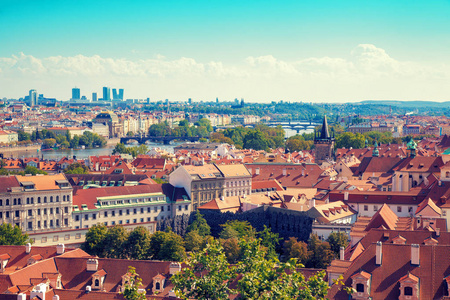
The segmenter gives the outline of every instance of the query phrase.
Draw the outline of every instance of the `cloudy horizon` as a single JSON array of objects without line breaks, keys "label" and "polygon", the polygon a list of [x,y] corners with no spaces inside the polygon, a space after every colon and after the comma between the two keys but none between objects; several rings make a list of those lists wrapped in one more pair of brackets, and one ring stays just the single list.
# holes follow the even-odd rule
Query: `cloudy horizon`
[{"label": "cloudy horizon", "polygon": [[137,1],[125,6],[119,1],[80,1],[75,5],[68,1],[0,1],[0,26],[9,30],[0,31],[0,40],[4,42],[0,48],[0,97],[19,98],[27,95],[31,88],[47,96],[67,101],[71,96],[71,89],[78,86],[82,94],[91,99],[92,91],[100,95],[103,86],[125,89],[125,98],[139,98],[208,101],[218,98],[223,101],[243,98],[249,102],[266,102],[279,100],[313,102],[347,102],[367,100],[419,100],[450,101],[450,58],[448,52],[450,37],[445,29],[449,25],[450,2],[437,1],[432,4],[415,1],[400,1],[393,3],[386,0],[361,2],[350,0],[338,4],[332,1],[288,1],[283,4],[269,1],[260,6],[257,2],[239,3],[196,1],[191,2],[175,1],[170,5],[156,1]]}]

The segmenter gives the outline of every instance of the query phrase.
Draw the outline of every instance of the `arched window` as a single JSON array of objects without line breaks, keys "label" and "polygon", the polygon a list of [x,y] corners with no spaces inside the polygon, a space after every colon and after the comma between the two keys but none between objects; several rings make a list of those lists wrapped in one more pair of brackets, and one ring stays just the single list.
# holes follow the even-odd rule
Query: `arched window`
[{"label": "arched window", "polygon": [[66,201],[66,197],[67,196],[63,195],[63,202]]},{"label": "arched window", "polygon": [[13,205],[17,205],[17,200],[15,197],[13,200]]},{"label": "arched window", "polygon": [[364,285],[362,283],[358,283],[357,285],[356,283],[356,291],[359,292],[364,292]]},{"label": "arched window", "polygon": [[9,199],[6,199],[6,204],[7,206],[10,205]]},{"label": "arched window", "polygon": [[50,202],[53,202],[53,196],[50,196]]},{"label": "arched window", "polygon": [[99,279],[95,279],[94,285],[98,287],[99,285]]},{"label": "arched window", "polygon": [[48,197],[44,196],[44,203],[47,203],[47,198]]},{"label": "arched window", "polygon": [[404,290],[404,295],[407,296],[412,296],[413,294],[413,288],[411,287],[405,287]]},{"label": "arched window", "polygon": [[445,175],[446,178],[450,178],[450,173],[448,170],[446,173],[446,177]]},{"label": "arched window", "polygon": [[157,281],[155,286],[156,290],[160,290],[160,283],[158,282]]},{"label": "arched window", "polygon": [[38,197],[37,199],[37,203],[41,203],[41,197]]},{"label": "arched window", "polygon": [[56,202],[59,202],[59,196],[56,196]]}]

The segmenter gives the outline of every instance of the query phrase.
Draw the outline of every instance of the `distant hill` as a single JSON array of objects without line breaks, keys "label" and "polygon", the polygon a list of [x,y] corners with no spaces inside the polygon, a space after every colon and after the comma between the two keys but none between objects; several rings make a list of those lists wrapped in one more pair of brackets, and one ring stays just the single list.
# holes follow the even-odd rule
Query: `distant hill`
[{"label": "distant hill", "polygon": [[405,107],[412,108],[433,107],[449,107],[450,105],[450,101],[441,102],[431,101],[410,101],[388,100],[366,100],[359,102],[355,103],[355,104],[359,103],[365,105],[363,104],[382,105],[388,105],[395,106],[401,108],[407,108]]}]

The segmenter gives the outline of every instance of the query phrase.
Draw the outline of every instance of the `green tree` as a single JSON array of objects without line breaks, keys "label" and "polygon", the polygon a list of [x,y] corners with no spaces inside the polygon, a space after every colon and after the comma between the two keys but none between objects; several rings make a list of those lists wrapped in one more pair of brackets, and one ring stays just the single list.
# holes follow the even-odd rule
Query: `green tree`
[{"label": "green tree", "polygon": [[178,235],[171,231],[167,232],[158,231],[151,235],[150,241],[149,252],[148,256],[152,259],[158,260],[173,261],[182,261],[186,256],[183,239]]},{"label": "green tree", "polygon": [[336,138],[336,147],[339,148],[349,148],[351,147],[355,149],[360,149],[364,147],[365,141],[365,137],[362,135],[358,133],[354,134],[350,132],[346,132],[341,134]]},{"label": "green tree", "polygon": [[24,141],[31,140],[31,136],[30,134],[25,132],[21,130],[20,130],[16,133],[18,133],[18,141]]},{"label": "green tree", "polygon": [[186,262],[186,267],[180,272],[172,276],[171,281],[174,285],[174,289],[178,297],[182,299],[215,300],[229,300],[229,293],[233,293],[230,284],[236,275],[230,266],[218,241],[212,240],[203,251],[195,252]]},{"label": "green tree", "polygon": [[239,260],[241,252],[241,249],[239,245],[239,239],[236,237],[230,237],[232,238],[224,239],[226,240],[222,239],[220,241],[223,248],[223,250],[229,263],[234,264]]},{"label": "green tree", "polygon": [[187,232],[197,230],[199,235],[203,237],[210,235],[210,227],[207,223],[207,222],[201,213],[200,213],[198,209],[196,212],[194,221],[187,227]]},{"label": "green tree", "polygon": [[126,136],[130,137],[135,135],[134,134],[132,131],[128,131],[126,135]]},{"label": "green tree", "polygon": [[250,132],[246,135],[245,136],[243,140],[243,148],[247,149],[260,150],[267,150],[269,147],[268,141],[261,131],[254,131]]},{"label": "green tree", "polygon": [[127,275],[129,276],[129,280],[125,283],[123,292],[121,292],[121,293],[125,299],[130,300],[145,300],[146,298],[146,290],[141,288],[142,284],[142,280],[136,272],[135,268],[130,266],[129,265]]},{"label": "green tree", "polygon": [[199,251],[204,248],[206,238],[200,235],[198,230],[192,230],[187,233],[186,234],[184,238],[186,251]]},{"label": "green tree", "polygon": [[348,244],[348,239],[349,239],[348,235],[344,232],[332,232],[327,239],[327,241],[330,245],[330,249],[334,252],[335,256],[335,257],[339,257],[340,252],[340,248],[342,247],[346,248]]},{"label": "green tree", "polygon": [[[233,230],[237,233],[237,237],[240,238],[254,238],[256,233],[255,229],[254,229],[248,221],[229,220],[224,224],[220,225],[224,228],[223,231],[226,230],[232,229]],[[221,238],[225,238],[234,237],[236,236],[223,236],[221,232]]]},{"label": "green tree", "polygon": [[113,155],[117,154],[128,153],[127,148],[125,145],[126,144],[121,143],[117,143],[115,147],[112,152]]},{"label": "green tree", "polygon": [[22,231],[18,226],[14,226],[14,227],[9,223],[4,223],[0,225],[0,245],[24,245],[29,242],[29,238],[27,233],[22,233]]},{"label": "green tree", "polygon": [[78,135],[75,135],[70,141],[70,148],[78,148],[79,146],[80,139]]},{"label": "green tree", "polygon": [[295,271],[303,266],[296,259],[292,258],[285,262],[280,262],[275,256],[269,259],[265,259],[265,253],[261,249],[260,240],[241,240],[240,245],[242,249],[242,257],[236,268],[237,273],[242,274],[242,278],[237,281],[237,291],[242,299],[324,299],[326,297],[329,287],[326,281],[324,281],[325,274],[323,271],[316,275],[306,280],[302,273]]},{"label": "green tree", "polygon": [[46,138],[48,139],[44,139],[42,144],[43,148],[47,149],[50,148],[54,147],[56,143],[56,139],[52,138]]},{"label": "green tree", "polygon": [[296,258],[300,263],[304,264],[307,262],[308,258],[308,251],[307,244],[301,241],[296,241],[298,240],[294,237],[289,238],[291,239],[285,241],[283,247],[283,253],[286,260],[293,258]]},{"label": "green tree", "polygon": [[103,241],[104,253],[104,257],[111,258],[125,258],[126,254],[125,248],[126,242],[128,238],[128,233],[123,226],[119,225],[115,225],[115,226],[108,228],[107,232]]},{"label": "green tree", "polygon": [[27,174],[33,174],[31,175],[42,174],[47,175],[47,172],[44,171],[36,168],[37,167],[31,166],[26,166],[25,170],[24,168],[24,173]]},{"label": "green tree", "polygon": [[98,224],[91,227],[88,231],[85,236],[85,242],[82,247],[87,253],[101,257],[105,257],[105,249],[103,244],[108,230],[104,224]]},{"label": "green tree", "polygon": [[147,259],[148,252],[150,245],[150,234],[148,230],[141,226],[137,226],[139,227],[134,228],[129,235],[126,242],[125,241],[124,250],[126,251],[127,257],[132,259],[141,260]]},{"label": "green tree", "polygon": [[89,174],[89,168],[86,166],[78,162],[74,162],[76,163],[71,164],[64,169],[64,173],[67,174]]},{"label": "green tree", "polygon": [[[325,273],[321,272],[307,280],[297,269],[303,267],[295,259],[291,259],[287,262],[281,262],[276,258],[267,258],[259,239],[246,240],[242,238],[239,244],[241,251],[241,260],[235,265],[230,265],[225,256],[223,249],[217,241],[212,240],[204,250],[193,254],[186,262],[186,268],[172,277],[172,281],[178,297],[185,299],[229,299],[229,295],[238,294],[238,299],[325,299],[329,286],[324,279]],[[238,287],[233,291],[232,286]]]},{"label": "green tree", "polygon": [[277,257],[277,250],[279,247],[279,241],[281,240],[278,233],[273,233],[265,224],[264,227],[263,231],[257,232],[257,236],[261,241],[261,245],[267,249],[267,256],[270,257]]},{"label": "green tree", "polygon": [[333,259],[334,258],[334,254],[330,247],[329,243],[320,241],[316,234],[312,234],[310,239],[308,243],[308,259],[305,266],[312,268],[316,268],[323,269],[327,268]]}]

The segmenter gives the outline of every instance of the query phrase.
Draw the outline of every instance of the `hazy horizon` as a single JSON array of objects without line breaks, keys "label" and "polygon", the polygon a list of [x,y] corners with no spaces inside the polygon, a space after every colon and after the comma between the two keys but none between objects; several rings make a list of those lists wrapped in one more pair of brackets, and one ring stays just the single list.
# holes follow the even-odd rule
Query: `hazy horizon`
[{"label": "hazy horizon", "polygon": [[450,101],[450,36],[449,1],[435,1],[431,3],[423,1],[342,1],[289,1],[281,3],[273,1],[249,1],[245,2],[205,1],[135,1],[128,3],[116,1],[0,1],[0,26],[7,29],[0,32],[0,97],[19,98],[27,95],[31,88],[46,96],[66,100],[71,97],[71,88],[81,88],[81,94],[91,98],[92,92],[97,92],[100,99],[103,86],[125,89],[125,98],[140,98],[180,100],[210,101],[218,97],[221,101],[245,98],[246,102],[291,101],[316,102],[357,102],[367,100],[411,101],[415,100]]}]

